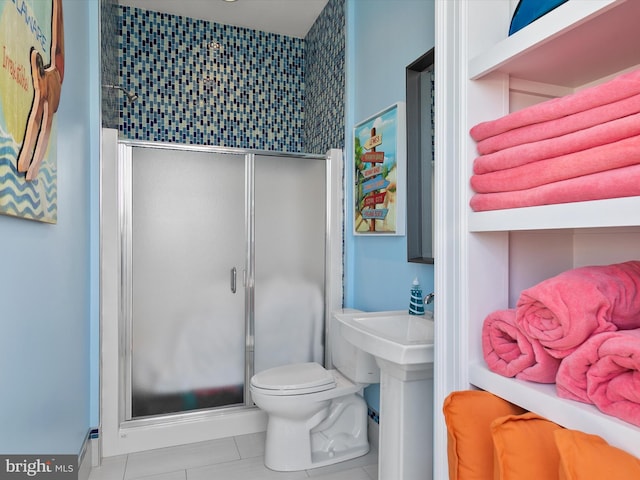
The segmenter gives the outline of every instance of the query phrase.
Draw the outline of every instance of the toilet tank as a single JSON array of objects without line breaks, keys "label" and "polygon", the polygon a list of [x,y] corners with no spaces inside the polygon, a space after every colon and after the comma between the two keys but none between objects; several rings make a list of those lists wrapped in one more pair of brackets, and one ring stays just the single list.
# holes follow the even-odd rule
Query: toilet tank
[{"label": "toilet tank", "polygon": [[[379,383],[380,379],[380,370],[376,363],[375,358],[370,354],[358,349],[347,341],[341,334],[340,324],[333,314],[331,316],[331,323],[329,332],[331,345],[331,352],[333,367],[339,371],[352,382],[364,384]],[[347,309],[343,309],[333,313],[347,313],[357,312],[359,310]]]}]

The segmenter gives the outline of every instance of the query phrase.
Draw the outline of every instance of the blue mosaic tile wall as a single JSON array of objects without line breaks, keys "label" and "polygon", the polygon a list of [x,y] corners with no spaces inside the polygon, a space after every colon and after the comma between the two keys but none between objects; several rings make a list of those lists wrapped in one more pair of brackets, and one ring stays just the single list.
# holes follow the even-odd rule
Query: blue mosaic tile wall
[{"label": "blue mosaic tile wall", "polygon": [[137,102],[123,102],[119,126],[122,135],[128,138],[157,141],[212,145],[295,152],[303,152],[304,98],[304,40],[280,35],[122,6],[122,19],[120,39],[121,65],[121,85],[139,95]]},{"label": "blue mosaic tile wall", "polygon": [[305,87],[306,91],[305,102],[304,148],[307,152],[324,154],[329,148],[344,148],[345,56],[345,25],[344,0],[330,0],[306,36],[305,75]]},{"label": "blue mosaic tile wall", "polygon": [[114,0],[101,0],[102,28],[102,83],[120,85],[140,95],[137,102],[132,103],[118,90],[103,89],[103,127],[119,128],[121,136],[137,139],[254,148],[259,149],[323,153],[330,148],[344,148],[344,69],[345,29],[344,0],[330,0],[304,40],[181,17],[117,6]]},{"label": "blue mosaic tile wall", "polygon": [[[101,10],[101,49],[102,53],[101,60],[101,77],[102,85],[112,85],[117,84],[120,80],[120,60],[118,39],[120,30],[121,19],[120,10],[116,0],[101,0],[100,4]],[[119,117],[118,113],[121,108],[122,99],[119,92],[104,87],[101,92],[102,96],[102,125],[107,128],[118,128],[119,122]]]}]

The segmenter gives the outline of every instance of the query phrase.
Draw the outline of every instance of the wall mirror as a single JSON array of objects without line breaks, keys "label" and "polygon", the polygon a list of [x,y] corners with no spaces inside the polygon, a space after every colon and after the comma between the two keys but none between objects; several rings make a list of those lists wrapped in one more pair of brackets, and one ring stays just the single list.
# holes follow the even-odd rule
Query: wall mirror
[{"label": "wall mirror", "polygon": [[433,264],[433,200],[434,156],[434,49],[432,49],[406,67],[406,117],[407,139],[407,253],[409,262]]}]

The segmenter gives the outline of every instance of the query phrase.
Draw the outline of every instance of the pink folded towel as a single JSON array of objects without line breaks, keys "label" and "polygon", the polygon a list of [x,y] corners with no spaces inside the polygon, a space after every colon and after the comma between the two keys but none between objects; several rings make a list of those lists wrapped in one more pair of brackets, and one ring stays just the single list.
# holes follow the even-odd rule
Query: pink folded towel
[{"label": "pink folded towel", "polygon": [[631,165],[640,164],[640,135],[630,138],[569,154],[538,161],[512,168],[505,169],[471,177],[471,185],[475,192],[482,193],[500,192],[527,189],[550,183]]},{"label": "pink folded towel", "polygon": [[517,128],[527,125],[548,121],[591,109],[627,98],[640,93],[640,69],[619,76],[607,82],[563,97],[552,99],[512,113],[495,120],[481,123],[473,127],[470,132],[472,138],[477,141]]},{"label": "pink folded towel", "polygon": [[529,163],[576,152],[584,150],[640,135],[640,113],[638,113],[568,134],[539,141],[515,146],[493,153],[477,157],[474,161],[473,170],[474,174],[483,174],[503,169],[512,168]]},{"label": "pink folded towel", "polygon": [[527,337],[539,341],[553,357],[564,358],[572,353],[586,340],[594,334],[621,329],[629,329],[640,328],[640,261],[630,261],[613,265],[580,267],[559,274],[521,292],[516,309],[516,324]]},{"label": "pink folded towel", "polygon": [[488,315],[484,322],[482,332],[482,345],[484,358],[490,370],[506,377],[515,377],[519,379],[542,383],[554,383],[560,360],[549,355],[537,340],[529,340],[516,326],[516,314],[514,309],[496,311]]},{"label": "pink folded towel", "polygon": [[470,199],[470,206],[475,212],[484,211],[576,202],[634,196],[640,196],[640,164],[615,169],[551,183],[528,189],[505,192],[491,193],[477,193]]},{"label": "pink folded towel", "polygon": [[557,374],[557,392],[559,397],[594,404],[602,411],[640,427],[640,329],[603,333],[595,335],[587,340],[574,352],[563,360]]},{"label": "pink folded towel", "polygon": [[477,149],[479,154],[487,154],[522,144],[529,143],[568,134],[640,112],[640,93],[622,100],[556,119],[517,128],[488,138],[477,143]]}]

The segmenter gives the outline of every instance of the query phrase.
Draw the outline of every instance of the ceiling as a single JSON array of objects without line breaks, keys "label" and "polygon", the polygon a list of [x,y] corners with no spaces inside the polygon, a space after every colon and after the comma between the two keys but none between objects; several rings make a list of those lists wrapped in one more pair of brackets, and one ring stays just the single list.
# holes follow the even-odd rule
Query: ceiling
[{"label": "ceiling", "polygon": [[231,25],[295,37],[304,38],[329,0],[239,0],[232,2],[221,0],[119,0],[119,4],[148,10],[201,19],[218,23]]}]

